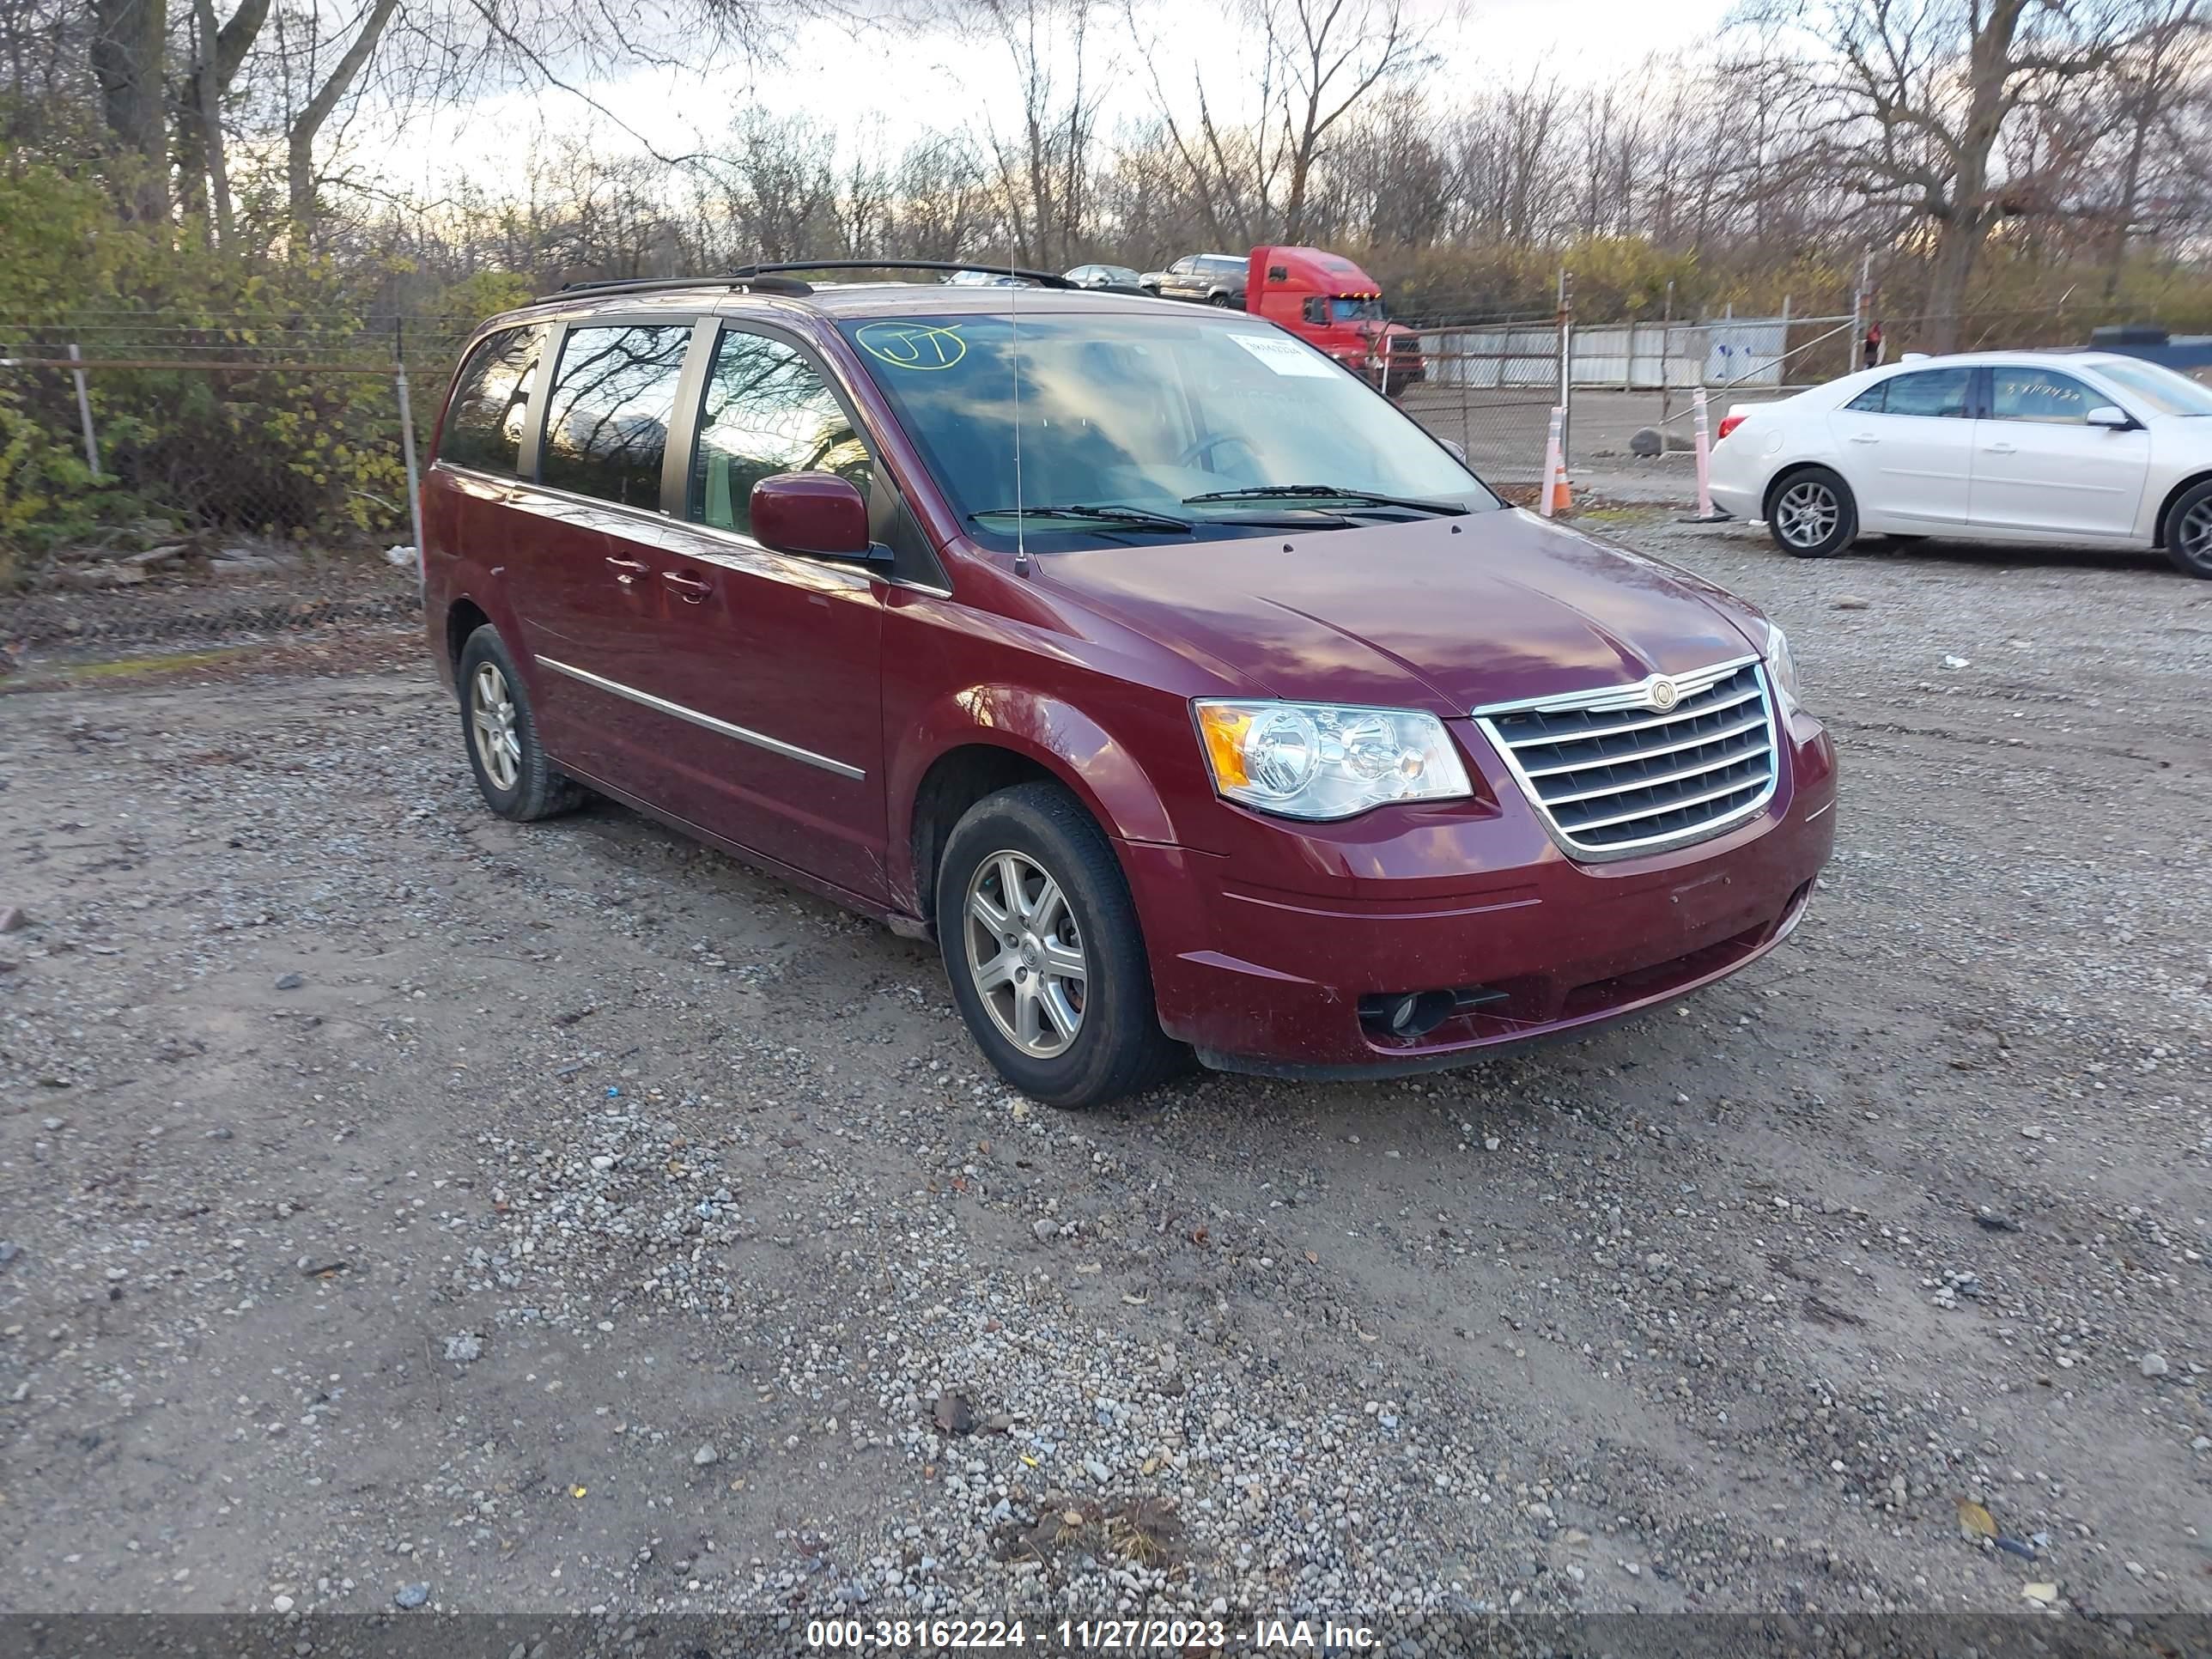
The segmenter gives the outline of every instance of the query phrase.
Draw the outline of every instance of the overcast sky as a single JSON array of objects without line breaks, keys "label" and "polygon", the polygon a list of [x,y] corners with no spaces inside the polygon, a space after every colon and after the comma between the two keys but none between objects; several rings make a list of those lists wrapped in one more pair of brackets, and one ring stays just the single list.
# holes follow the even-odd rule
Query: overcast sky
[{"label": "overcast sky", "polygon": [[[981,30],[891,33],[816,23],[804,27],[778,66],[738,64],[711,76],[639,72],[618,79],[579,80],[583,89],[664,155],[682,155],[715,140],[746,106],[809,114],[847,134],[875,131],[880,149],[893,155],[915,136],[995,118],[1002,131],[1018,127],[1020,111],[1004,46]],[[1447,104],[1474,83],[1525,81],[1533,71],[1579,84],[1623,76],[1650,54],[1686,49],[1713,37],[1726,0],[1472,0],[1464,20],[1441,30],[1437,43],[1445,60],[1427,79],[1436,98]],[[363,119],[353,130],[352,155],[401,188],[440,192],[459,167],[488,188],[520,182],[517,163],[537,135],[589,132],[604,155],[640,148],[576,97],[550,90],[410,112],[393,123]],[[1251,81],[1251,42],[1225,7],[1155,3],[1139,17],[1158,36],[1154,59],[1173,99],[1188,100],[1194,71],[1204,76],[1208,99],[1218,111],[1234,105]],[[1144,119],[1153,107],[1150,76],[1117,9],[1102,8],[1093,29],[1091,72],[1109,84],[1100,134],[1109,141],[1121,124]]]}]

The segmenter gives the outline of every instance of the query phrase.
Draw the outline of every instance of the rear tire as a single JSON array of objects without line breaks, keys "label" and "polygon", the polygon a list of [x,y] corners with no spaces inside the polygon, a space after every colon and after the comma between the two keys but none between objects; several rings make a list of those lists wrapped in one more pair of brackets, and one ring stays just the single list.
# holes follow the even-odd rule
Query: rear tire
[{"label": "rear tire", "polygon": [[481,794],[495,814],[515,822],[533,821],[573,810],[585,800],[586,792],[552,765],[539,740],[526,687],[497,630],[488,623],[474,630],[465,643],[457,669],[465,744]]},{"label": "rear tire", "polygon": [[1206,303],[1218,308],[1229,308],[1233,301],[1229,295],[1218,292],[1209,295]]},{"label": "rear tire", "polygon": [[1036,781],[995,792],[970,807],[951,832],[939,867],[934,900],[939,939],[954,1000],[978,1046],[1007,1083],[1047,1104],[1072,1109],[1097,1107],[1164,1079],[1188,1055],[1158,1025],[1140,926],[1127,885],[1109,841],[1078,801],[1057,784]]},{"label": "rear tire", "polygon": [[2212,579],[2212,478],[2189,488],[2176,501],[2167,517],[2165,540],[2168,558],[2183,574],[2203,579]]},{"label": "rear tire", "polygon": [[1850,544],[1858,532],[1856,504],[1849,487],[1838,475],[1823,467],[1804,467],[1784,475],[1770,488],[1765,513],[1772,540],[1784,550],[1799,557],[1826,557],[1839,553]]}]

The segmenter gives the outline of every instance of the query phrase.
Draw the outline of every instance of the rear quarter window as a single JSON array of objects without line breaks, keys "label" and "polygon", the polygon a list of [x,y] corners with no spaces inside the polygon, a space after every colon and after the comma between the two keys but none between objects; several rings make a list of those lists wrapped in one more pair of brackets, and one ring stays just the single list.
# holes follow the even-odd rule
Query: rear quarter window
[{"label": "rear quarter window", "polygon": [[521,443],[544,336],[542,325],[508,329],[487,337],[471,352],[457,375],[440,443],[437,460],[511,477],[519,474]]}]

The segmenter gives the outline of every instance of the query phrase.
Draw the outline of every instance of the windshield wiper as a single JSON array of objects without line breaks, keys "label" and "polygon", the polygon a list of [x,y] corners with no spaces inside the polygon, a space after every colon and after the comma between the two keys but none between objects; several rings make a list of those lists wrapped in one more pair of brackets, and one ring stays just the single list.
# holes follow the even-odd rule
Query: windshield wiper
[{"label": "windshield wiper", "polygon": [[1190,532],[1194,527],[1189,520],[1170,514],[1137,508],[1108,505],[1067,504],[1060,506],[1007,507],[977,511],[969,515],[971,520],[1005,517],[1079,520],[1165,532]]},{"label": "windshield wiper", "polygon": [[1200,494],[1183,498],[1184,505],[1253,500],[1314,500],[1398,508],[1441,515],[1464,515],[1468,509],[1457,505],[1391,495],[1369,491],[1316,483],[1256,486]]}]

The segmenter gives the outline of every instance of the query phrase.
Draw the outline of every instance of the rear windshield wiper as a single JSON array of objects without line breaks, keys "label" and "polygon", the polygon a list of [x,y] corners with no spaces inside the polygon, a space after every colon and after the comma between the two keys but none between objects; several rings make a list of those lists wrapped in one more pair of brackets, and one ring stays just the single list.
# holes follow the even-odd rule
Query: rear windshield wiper
[{"label": "rear windshield wiper", "polygon": [[1433,514],[1464,515],[1468,509],[1455,504],[1401,497],[1375,492],[1316,483],[1257,486],[1206,493],[1182,498],[1185,506],[1213,502],[1265,500],[1310,500],[1397,508]]},{"label": "rear windshield wiper", "polygon": [[981,510],[969,514],[970,520],[1006,517],[1079,520],[1133,528],[1188,533],[1194,528],[1191,521],[1174,515],[1142,509],[1108,505],[1072,504],[1046,507],[1029,506]]}]

